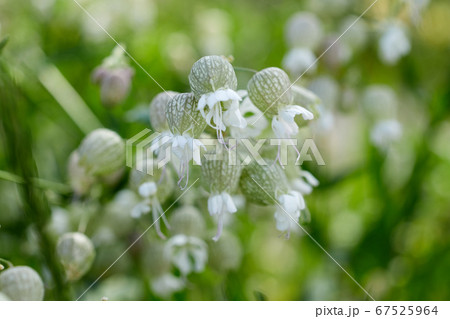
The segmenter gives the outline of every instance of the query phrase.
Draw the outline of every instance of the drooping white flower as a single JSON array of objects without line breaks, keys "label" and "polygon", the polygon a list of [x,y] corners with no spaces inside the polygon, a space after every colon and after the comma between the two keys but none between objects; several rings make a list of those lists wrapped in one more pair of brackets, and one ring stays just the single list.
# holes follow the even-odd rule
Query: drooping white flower
[{"label": "drooping white flower", "polygon": [[199,238],[180,234],[169,239],[165,246],[165,254],[166,256],[176,268],[178,268],[183,276],[185,276],[193,272],[201,272],[204,270],[208,257],[207,244]]},{"label": "drooping white flower", "polygon": [[293,188],[299,192],[303,195],[307,195],[311,193],[313,189],[313,187],[315,187],[319,185],[319,181],[309,172],[305,170],[301,170],[299,178],[295,178],[291,183]]},{"label": "drooping white flower", "polygon": [[305,202],[302,195],[298,192],[294,191],[291,191],[286,194],[284,194],[278,197],[278,202],[281,207],[277,207],[274,217],[276,222],[276,227],[279,231],[283,232],[287,232],[287,237],[290,234],[291,228],[295,227],[298,222],[300,215],[302,209],[305,209]]},{"label": "drooping white flower", "polygon": [[202,177],[209,189],[210,195],[208,201],[208,210],[211,216],[214,216],[217,220],[218,225],[216,234],[212,240],[217,241],[220,237],[223,229],[225,216],[227,213],[234,214],[237,210],[236,206],[230,194],[232,194],[236,189],[239,182],[242,169],[242,166],[230,159],[229,153],[223,145],[221,151],[214,154],[208,154],[202,166]]},{"label": "drooping white flower", "polygon": [[171,297],[174,293],[182,290],[185,286],[185,281],[182,279],[177,277],[170,273],[165,273],[152,279],[150,283],[151,288],[153,292],[158,296],[166,299]]},{"label": "drooping white flower", "polygon": [[371,132],[371,140],[374,145],[381,149],[385,149],[389,147],[392,143],[392,142],[396,141],[401,138],[402,132],[402,126],[398,121],[394,119],[384,120],[378,122],[373,128]]},{"label": "drooping white flower", "polygon": [[379,49],[378,51],[380,59],[386,64],[391,65],[395,64],[401,58],[409,53],[411,49],[411,44],[409,39],[403,27],[397,23],[393,23],[386,27],[386,28],[379,40]]},{"label": "drooping white flower", "polygon": [[[189,162],[193,159],[196,164],[201,165],[200,154],[200,148],[205,148],[203,144],[197,138],[203,131],[207,124],[198,110],[196,109],[197,101],[192,93],[182,93],[176,95],[168,102],[166,110],[166,117],[170,131],[163,132],[159,137],[152,142],[151,150],[155,152],[160,160],[166,156],[166,151],[169,150],[173,156],[171,158],[172,163],[180,165],[177,170],[179,177],[178,186],[181,182],[186,176],[186,182],[183,188],[187,186],[189,179]],[[174,162],[175,157],[179,163]]]},{"label": "drooping white flower", "polygon": [[280,108],[278,114],[273,117],[272,122],[272,128],[275,134],[279,138],[290,138],[294,136],[298,133],[298,126],[294,119],[296,115],[302,115],[304,120],[312,120],[314,117],[313,113],[304,108],[300,106],[294,105],[289,105],[283,108]]},{"label": "drooping white flower", "polygon": [[260,109],[266,117],[272,120],[272,128],[275,134],[279,138],[290,138],[298,132],[298,126],[294,121],[295,116],[301,114],[305,120],[310,120],[314,118],[313,113],[302,107],[297,105],[293,105],[293,94],[291,89],[292,85],[286,72],[278,68],[271,67],[262,70],[253,75],[248,84],[248,91],[249,97],[254,105]]},{"label": "drooping white flower", "polygon": [[166,226],[166,227],[170,228],[166,217],[162,208],[159,200],[157,196],[158,188],[157,184],[154,182],[144,182],[139,186],[138,191],[139,195],[144,199],[134,207],[131,212],[131,216],[134,218],[139,218],[143,215],[151,212],[155,227],[155,229],[159,237],[166,239],[165,235],[161,232],[160,219],[162,219]]},{"label": "drooping white flower", "polygon": [[237,85],[237,79],[232,65],[222,57],[218,56],[206,56],[197,61],[193,66],[190,73],[189,78],[190,85],[193,92],[198,99],[197,108],[209,126],[216,130],[218,139],[223,142],[223,132],[230,126],[242,128],[246,127],[246,122],[239,110],[239,101],[242,99],[236,91]]},{"label": "drooping white flower", "polygon": [[213,238],[214,241],[216,241],[220,238],[223,228],[224,216],[227,212],[231,214],[236,212],[237,210],[236,206],[230,194],[226,192],[223,192],[219,194],[214,194],[209,197],[208,202],[208,210],[211,216],[217,216],[218,223],[218,227],[217,234]]},{"label": "drooping white flower", "polygon": [[[239,102],[242,98],[236,92],[230,89],[220,89],[216,91],[202,95],[198,103],[198,109],[206,120],[207,124],[216,130],[225,131],[227,126],[231,126],[243,128],[247,125],[239,110]],[[231,103],[227,103],[228,108],[224,111],[220,102],[226,102],[231,100]],[[205,113],[206,106],[208,106],[208,111]]]}]

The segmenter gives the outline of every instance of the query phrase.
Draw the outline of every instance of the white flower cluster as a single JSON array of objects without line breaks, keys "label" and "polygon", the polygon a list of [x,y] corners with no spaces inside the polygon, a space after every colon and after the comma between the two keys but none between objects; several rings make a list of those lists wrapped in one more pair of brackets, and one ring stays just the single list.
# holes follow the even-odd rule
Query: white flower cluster
[{"label": "white flower cluster", "polygon": [[[268,139],[298,139],[303,126],[315,119],[318,99],[310,90],[294,85],[282,69],[271,67],[255,73],[244,88],[239,91],[235,70],[229,61],[221,56],[206,56],[194,63],[189,76],[191,92],[183,93],[168,91],[156,95],[149,105],[150,123],[158,135],[151,143],[148,153],[139,159],[128,175],[124,168],[124,143],[118,134],[106,129],[96,130],[87,136],[71,158],[69,170],[72,185],[77,192],[77,200],[84,205],[80,210],[87,210],[90,202],[96,203],[95,196],[106,186],[122,187],[114,200],[106,206],[103,221],[91,240],[83,234],[90,219],[97,214],[98,206],[92,206],[92,212],[81,217],[75,233],[71,221],[55,219],[52,229],[60,239],[57,250],[68,280],[77,281],[91,268],[94,258],[105,259],[103,250],[96,256],[94,246],[110,245],[114,240],[128,234],[136,225],[133,220],[143,220],[151,216],[151,226],[162,241],[155,238],[150,241],[160,247],[149,255],[151,274],[150,287],[155,295],[165,299],[185,288],[189,274],[203,272],[208,265],[220,272],[236,269],[240,265],[242,253],[239,239],[230,232],[236,214],[244,213],[248,202],[273,206],[274,228],[288,236],[295,229],[306,206],[303,196],[311,193],[318,182],[312,174],[300,168],[296,162],[299,152],[291,143],[289,155],[293,160],[284,164],[281,160],[281,146],[270,146]],[[254,158],[244,161],[251,153],[246,145],[262,142],[260,150],[266,164],[258,163]],[[174,213],[166,213],[166,209],[172,207],[168,200],[176,200],[179,195],[178,189],[187,189]],[[203,211],[208,213],[217,225],[215,236],[207,230]],[[189,178],[193,175],[202,181],[188,190]],[[234,151],[237,155],[236,161],[232,161],[230,154]],[[205,143],[206,138],[214,143]]]}]

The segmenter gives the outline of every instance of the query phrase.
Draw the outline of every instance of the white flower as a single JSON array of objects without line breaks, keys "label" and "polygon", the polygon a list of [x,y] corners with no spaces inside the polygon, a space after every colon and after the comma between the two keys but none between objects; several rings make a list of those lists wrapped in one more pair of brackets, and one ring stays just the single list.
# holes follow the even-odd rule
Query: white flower
[{"label": "white flower", "polygon": [[165,247],[165,252],[166,256],[172,263],[175,267],[179,269],[181,273],[185,276],[193,272],[202,272],[204,269],[208,258],[207,247],[206,243],[202,240],[198,238],[179,234],[169,239]]},{"label": "white flower", "polygon": [[233,201],[232,197],[226,192],[221,192],[223,193],[213,195],[209,197],[208,202],[208,210],[211,216],[217,216],[218,220],[218,227],[217,234],[213,238],[214,241],[216,241],[220,238],[223,228],[223,221],[225,213],[235,213],[237,210],[236,206]]},{"label": "white flower", "polygon": [[300,177],[293,180],[292,183],[292,187],[303,195],[306,195],[311,193],[313,189],[313,187],[315,187],[319,185],[319,181],[309,172],[304,170],[301,170],[300,175]]},{"label": "white flower", "polygon": [[202,147],[205,151],[206,149],[203,143],[198,139],[193,138],[186,132],[181,135],[176,135],[170,132],[165,132],[152,142],[151,150],[156,153],[160,161],[165,155],[167,148],[169,148],[173,157],[171,158],[171,162],[175,164],[174,157],[178,160],[179,163],[178,174],[180,178],[178,185],[186,176],[186,186],[189,179],[189,163],[192,159],[197,165],[201,165],[201,160],[200,151]]},{"label": "white flower", "polygon": [[239,107],[240,111],[247,122],[247,126],[243,128],[235,127],[230,128],[231,132],[231,136],[235,138],[246,138],[255,137],[259,136],[262,132],[268,125],[268,120],[263,115],[262,111],[257,108],[246,95],[247,95],[247,91],[241,91],[241,96],[243,99]]},{"label": "white flower", "polygon": [[277,115],[273,117],[272,122],[272,128],[275,134],[279,138],[290,138],[298,133],[298,126],[294,119],[295,116],[301,114],[304,120],[312,120],[314,117],[313,113],[304,108],[300,106],[294,105],[289,105],[281,109],[280,109]]},{"label": "white flower", "polygon": [[391,65],[395,64],[398,60],[409,53],[411,49],[411,44],[403,28],[399,25],[395,24],[390,24],[386,29],[382,35],[379,41],[379,55],[381,60],[385,63]]},{"label": "white flower", "polygon": [[287,194],[285,194],[278,197],[278,201],[281,206],[282,207],[278,207],[274,215],[276,222],[276,227],[279,231],[283,232],[287,232],[287,236],[289,236],[291,228],[296,226],[298,222],[300,215],[300,211],[305,208],[305,203],[302,195],[298,192],[294,191],[291,191]]},{"label": "white flower", "polygon": [[[241,98],[238,93],[230,89],[217,89],[219,90],[202,95],[199,100],[197,108],[205,119],[208,125],[217,131],[218,138],[223,140],[222,133],[228,126],[243,128],[248,124],[241,114],[239,108],[239,102]],[[208,105],[207,113],[204,111]],[[222,108],[224,105],[225,111]]]},{"label": "white flower", "polygon": [[315,71],[316,67],[314,63],[316,59],[315,55],[310,49],[300,48],[294,48],[289,51],[285,56],[282,62],[284,70],[285,69],[293,76],[297,77],[301,75],[305,72],[309,72],[310,73]]},{"label": "white flower", "polygon": [[391,143],[397,140],[401,137],[402,133],[402,125],[396,120],[392,119],[388,120],[379,121],[373,128],[371,132],[371,140],[374,145],[382,149],[385,149],[391,145]]},{"label": "white flower", "polygon": [[150,281],[151,288],[154,293],[159,296],[166,299],[172,297],[173,293],[177,292],[181,290],[185,287],[185,283],[183,279],[177,277],[170,273],[166,273]]},{"label": "white flower", "polygon": [[163,210],[157,197],[157,187],[156,183],[152,182],[145,182],[139,186],[138,193],[145,199],[139,203],[132,209],[131,214],[132,218],[139,218],[143,215],[152,212],[152,216],[157,234],[163,239],[167,238],[162,234],[159,220],[162,219],[168,229],[170,227],[166,218]]}]

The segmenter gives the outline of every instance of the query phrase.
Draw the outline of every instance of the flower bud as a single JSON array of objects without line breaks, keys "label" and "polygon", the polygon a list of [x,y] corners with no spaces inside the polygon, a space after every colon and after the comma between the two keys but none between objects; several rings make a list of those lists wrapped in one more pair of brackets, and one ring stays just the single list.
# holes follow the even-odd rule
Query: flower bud
[{"label": "flower bud", "polygon": [[269,119],[278,114],[278,108],[292,104],[292,93],[290,89],[291,83],[287,74],[282,69],[271,67],[262,70],[255,74],[250,80],[248,84],[248,94],[253,104],[261,110]]},{"label": "flower bud", "polygon": [[121,137],[116,133],[107,129],[96,129],[84,138],[78,150],[80,158],[79,162],[86,170],[88,174],[95,175],[106,175],[114,172],[120,168],[123,167],[125,159],[125,144]]},{"label": "flower bud", "polygon": [[150,122],[153,129],[154,130],[161,132],[168,130],[168,125],[166,117],[166,110],[168,102],[178,93],[171,91],[165,91],[167,92],[162,92],[156,95],[151,102],[149,108]]},{"label": "flower bud", "polygon": [[134,74],[134,70],[128,67],[113,69],[107,69],[100,67],[94,71],[94,81],[100,84],[100,95],[102,104],[107,107],[113,107],[123,102],[128,95],[130,91],[131,85],[131,80]]},{"label": "flower bud", "polygon": [[[252,162],[244,168],[240,180],[240,188],[248,200],[265,205],[272,205],[276,203],[276,200],[280,195],[288,192],[288,182],[284,172],[278,164],[260,165],[256,162]],[[271,163],[272,161],[266,159],[266,163]]]},{"label": "flower bud", "polygon": [[12,267],[5,270],[0,273],[0,291],[13,301],[42,301],[44,297],[44,285],[38,273],[28,266],[18,266],[16,267]]},{"label": "flower bud", "polygon": [[237,80],[236,75],[232,66],[226,59],[220,56],[212,55],[214,56],[207,56],[203,57],[196,62],[194,64],[189,75],[189,81],[192,91],[198,100],[203,95],[209,93],[214,92],[220,89],[224,90],[229,89],[234,91],[237,87]]},{"label": "flower bud", "polygon": [[209,259],[211,267],[220,272],[224,272],[232,270],[237,270],[240,266],[242,261],[243,251],[242,246],[238,238],[232,234],[225,231],[222,235],[220,241],[212,242],[209,247],[210,255]]},{"label": "flower bud", "polygon": [[205,230],[205,222],[201,214],[197,208],[193,206],[183,206],[174,211],[171,217],[170,222],[172,233],[175,235],[179,234],[183,234],[189,236],[193,236],[202,237]]},{"label": "flower bud", "polygon": [[82,277],[91,267],[95,257],[95,252],[94,247],[90,239],[82,233],[67,233],[60,238],[57,244],[57,253],[65,269],[66,274],[68,281],[75,281]]},{"label": "flower bud", "polygon": [[197,102],[193,93],[181,93],[174,96],[167,104],[166,115],[169,127],[172,133],[178,135],[182,135],[187,132],[193,138],[199,137],[206,127],[206,123],[197,108]]},{"label": "flower bud", "polygon": [[107,107],[112,107],[120,103],[128,96],[131,85],[131,80],[134,75],[134,71],[128,64],[123,48],[119,46],[116,46],[111,55],[104,59],[103,64],[95,69],[92,75],[93,82],[100,85],[102,104]]}]

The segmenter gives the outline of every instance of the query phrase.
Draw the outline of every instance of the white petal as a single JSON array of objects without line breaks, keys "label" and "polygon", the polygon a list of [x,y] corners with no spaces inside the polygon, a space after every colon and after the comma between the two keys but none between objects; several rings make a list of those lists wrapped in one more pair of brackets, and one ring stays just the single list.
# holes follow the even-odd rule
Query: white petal
[{"label": "white petal", "polygon": [[274,116],[272,120],[272,128],[275,134],[278,138],[289,138],[297,134],[298,132],[298,126],[294,121],[290,122],[288,122],[278,116]]},{"label": "white petal", "polygon": [[192,267],[191,262],[190,255],[187,249],[182,249],[172,256],[172,261],[175,266],[179,269],[182,274],[186,275],[192,272]]},{"label": "white petal", "polygon": [[303,176],[309,184],[313,186],[317,186],[319,185],[319,181],[309,172],[304,170],[301,171],[301,176]]},{"label": "white petal", "polygon": [[226,90],[228,97],[228,99],[231,100],[235,100],[239,101],[243,99],[239,96],[239,94],[233,90],[229,89]]},{"label": "white petal", "polygon": [[238,107],[232,107],[224,112],[223,115],[223,120],[226,125],[227,126],[231,126],[240,128],[244,128],[247,126],[247,122],[240,112]]},{"label": "white petal", "polygon": [[234,213],[238,210],[237,209],[230,194],[223,192],[222,195],[223,203],[224,207],[226,210],[226,212],[233,213]]},{"label": "white petal", "polygon": [[[289,193],[296,197],[298,206],[298,210],[302,210],[306,208],[306,204],[304,200],[303,196],[300,192],[292,191]],[[298,216],[300,215],[300,211],[298,211]]]},{"label": "white petal", "polygon": [[295,115],[300,114],[301,114],[304,120],[310,120],[314,119],[314,114],[305,108],[297,105],[289,105],[282,111],[288,112]]},{"label": "white petal", "polygon": [[282,195],[279,197],[279,201],[286,213],[287,213],[292,216],[296,214],[295,213],[298,209],[298,201],[297,197],[292,195],[293,194],[284,194],[286,195]]},{"label": "white petal", "polygon": [[217,100],[218,101],[227,101],[229,99],[228,96],[227,92],[224,90],[218,90],[214,93]]},{"label": "white petal", "polygon": [[238,90],[237,93],[241,99],[247,96],[248,94],[247,90]]},{"label": "white petal", "polygon": [[299,178],[294,180],[293,179],[292,184],[293,188],[297,190],[301,193],[306,195],[311,193],[313,191],[313,187],[302,179]]},{"label": "white petal", "polygon": [[207,99],[207,105],[211,108],[218,102],[215,95],[214,94],[210,94]]},{"label": "white petal", "polygon": [[199,110],[203,110],[205,108],[206,104],[206,95],[202,95],[200,99],[199,100],[197,109]]},{"label": "white petal", "polygon": [[274,215],[274,217],[276,221],[276,229],[283,232],[289,230],[291,222],[290,218],[288,217],[284,211],[277,210]]},{"label": "white petal", "polygon": [[221,213],[222,209],[222,199],[221,195],[217,194],[217,195],[210,196],[208,200],[208,210],[211,216],[216,215]]}]

